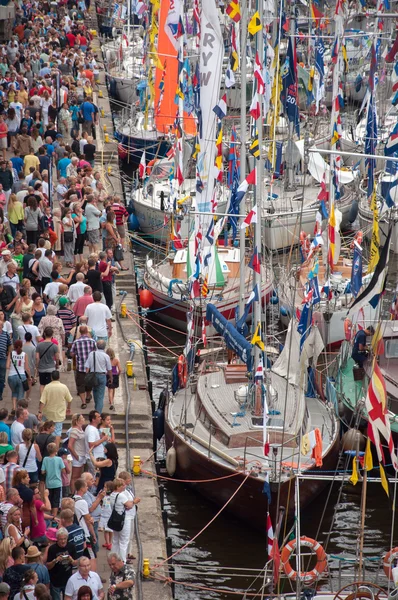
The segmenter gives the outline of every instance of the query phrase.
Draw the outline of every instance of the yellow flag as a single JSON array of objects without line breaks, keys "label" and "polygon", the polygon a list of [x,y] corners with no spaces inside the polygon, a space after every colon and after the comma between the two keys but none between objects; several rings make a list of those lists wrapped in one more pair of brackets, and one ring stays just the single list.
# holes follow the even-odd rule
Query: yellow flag
[{"label": "yellow flag", "polygon": [[253,36],[262,29],[259,12],[257,10],[248,24],[248,32]]},{"label": "yellow flag", "polygon": [[373,468],[373,460],[371,451],[370,446],[370,439],[368,438],[367,440],[364,461],[364,466],[366,470],[367,471],[371,471]]},{"label": "yellow flag", "polygon": [[380,321],[377,326],[375,332],[372,337],[371,345],[372,351],[375,355],[379,353],[379,344],[383,337],[382,332],[381,325],[382,327],[382,322]]},{"label": "yellow flag", "polygon": [[261,338],[261,327],[259,322],[254,333],[254,334],[251,340],[251,344],[253,345],[257,345],[263,352],[265,348],[265,347],[263,342]]},{"label": "yellow flag", "polygon": [[380,235],[379,234],[379,217],[377,204],[376,197],[376,186],[372,195],[370,207],[373,213],[373,224],[371,241],[370,252],[370,259],[368,265],[368,273],[372,273],[374,270],[379,260]]},{"label": "yellow flag", "polygon": [[357,464],[357,459],[355,456],[353,459],[353,465],[352,474],[349,480],[349,482],[353,484],[354,485],[356,485],[359,480]]},{"label": "yellow flag", "polygon": [[345,44],[343,44],[342,47],[342,54],[345,65],[345,73],[347,73],[349,68],[348,58],[347,56],[347,52]]},{"label": "yellow flag", "polygon": [[380,466],[380,472],[381,484],[388,497],[389,497],[389,491],[388,480],[385,473],[384,469],[381,463],[380,462],[379,468]]}]

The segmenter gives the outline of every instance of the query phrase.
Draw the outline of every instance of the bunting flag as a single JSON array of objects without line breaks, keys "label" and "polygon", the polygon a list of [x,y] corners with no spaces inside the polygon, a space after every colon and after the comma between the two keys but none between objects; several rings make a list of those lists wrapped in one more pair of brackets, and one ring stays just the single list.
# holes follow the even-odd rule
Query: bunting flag
[{"label": "bunting flag", "polygon": [[316,28],[317,27],[318,28],[320,23],[318,22],[323,19],[325,15],[318,9],[314,3],[315,2],[311,2],[310,4],[311,8],[311,17],[314,22]]},{"label": "bunting flag", "polygon": [[[267,431],[268,414],[269,414],[267,402],[265,394],[262,394],[263,398],[263,451],[264,457],[268,457],[270,448]],[[263,346],[264,346],[261,341],[261,338],[260,341]]]},{"label": "bunting flag", "polygon": [[209,290],[208,283],[208,276],[206,273],[201,289],[201,296],[204,298],[206,298],[208,294]]},{"label": "bunting flag", "polygon": [[[398,122],[394,127],[385,145],[384,152],[385,156],[394,156],[395,153],[398,152]],[[398,40],[398,35],[397,38]]]},{"label": "bunting flag", "polygon": [[225,74],[225,87],[228,89],[234,86],[236,82],[234,73],[233,71],[231,62],[229,62],[228,67]]},{"label": "bunting flag", "polygon": [[263,381],[264,377],[264,370],[263,361],[263,357],[261,356],[257,367],[255,373],[254,379],[258,382]]},{"label": "bunting flag", "polygon": [[223,132],[222,127],[220,127],[217,138],[216,143],[217,155],[216,153],[215,163],[217,168],[219,172],[222,170],[223,163],[222,144],[223,136]]},{"label": "bunting flag", "polygon": [[342,46],[342,54],[344,62],[344,74],[347,74],[349,70],[349,64],[347,55],[347,51],[345,41],[345,39],[343,39]]},{"label": "bunting flag", "polygon": [[359,479],[358,469],[357,462],[357,458],[358,457],[354,456],[352,466],[352,474],[350,478],[349,477],[349,482],[353,484],[354,486],[358,483]]},{"label": "bunting flag", "polygon": [[259,160],[260,156],[259,142],[258,137],[258,133],[256,129],[255,135],[249,146],[249,153],[255,158]]},{"label": "bunting flag", "polygon": [[365,453],[364,458],[364,470],[369,471],[373,470],[373,461],[371,449],[370,444],[370,440],[371,439],[367,438]]},{"label": "bunting flag", "polygon": [[[244,220],[241,225],[241,229],[244,229],[248,227],[252,224],[257,222],[257,204],[253,206],[253,207],[248,214]],[[239,185],[238,192],[239,188],[243,185],[242,183],[240,187]]]},{"label": "bunting flag", "polygon": [[256,91],[253,95],[252,101],[250,107],[249,112],[253,119],[255,120],[259,119],[260,115],[260,107],[259,96],[257,92]]},{"label": "bunting flag", "polygon": [[231,60],[232,70],[235,71],[238,69],[239,63],[239,56],[237,44],[237,37],[236,32],[235,25],[231,24]]},{"label": "bunting flag", "polygon": [[282,69],[282,87],[281,98],[284,109],[289,121],[294,123],[297,136],[300,136],[298,100],[297,58],[294,37],[289,37],[287,53],[284,65]]},{"label": "bunting flag", "polygon": [[351,291],[354,297],[356,298],[362,286],[362,248],[355,240],[354,245],[354,252],[352,264],[351,279]]},{"label": "bunting flag", "polygon": [[304,343],[308,336],[311,330],[312,322],[312,304],[308,302],[305,303],[301,312],[300,319],[297,328],[298,333],[301,335],[300,342],[300,356],[302,351]]},{"label": "bunting flag", "polygon": [[334,201],[331,201],[330,206],[330,211],[328,227],[328,237],[329,243],[328,258],[328,262],[331,272],[333,272],[334,266],[335,251],[336,235],[336,222]]},{"label": "bunting flag", "polygon": [[260,297],[259,298],[258,284],[256,284],[253,289],[245,305],[243,314],[236,322],[236,330],[241,331],[250,313],[252,306],[255,301],[259,301]]},{"label": "bunting flag", "polygon": [[259,274],[261,270],[261,256],[258,252],[258,251],[257,247],[255,247],[251,258],[248,265],[252,270]]},{"label": "bunting flag", "polygon": [[337,64],[339,47],[339,42],[338,37],[336,37],[334,42],[331,55],[331,59],[333,64]]},{"label": "bunting flag", "polygon": [[[376,105],[372,93],[369,96],[367,111],[367,120],[365,138],[365,154],[371,155],[375,155],[377,142],[377,124]],[[365,158],[365,165],[367,169],[367,179],[368,177],[367,192],[368,198],[370,198],[374,191],[375,183],[376,158]]]},{"label": "bunting flag", "polygon": [[398,463],[396,455],[391,431],[387,401],[387,396],[384,378],[380,368],[374,359],[373,372],[368,388],[365,404],[368,415],[368,437],[375,446],[379,462],[385,464],[385,459],[380,436],[382,436],[388,445],[392,464],[395,470],[398,470]]},{"label": "bunting flag", "polygon": [[379,261],[380,257],[379,251],[380,245],[379,222],[379,217],[377,204],[376,191],[376,187],[375,185],[371,201],[370,208],[373,214],[373,218],[372,233],[370,251],[370,259],[368,265],[368,273],[372,273],[376,267]]},{"label": "bunting flag", "polygon": [[231,132],[230,145],[229,150],[228,163],[228,167],[227,182],[228,188],[232,190],[235,181],[239,182],[240,170],[240,164],[238,151],[237,134],[235,126],[233,126]]},{"label": "bunting flag", "polygon": [[184,172],[183,163],[183,142],[182,138],[178,138],[177,141],[177,146],[178,156],[176,172],[176,177],[180,186],[182,186],[184,179],[183,170]]},{"label": "bunting flag", "polygon": [[253,36],[262,29],[259,12],[257,10],[251,19],[248,24],[248,31],[251,36]]},{"label": "bunting flag", "polygon": [[220,120],[221,120],[226,117],[227,113],[227,98],[226,94],[224,94],[217,105],[213,108],[214,113],[215,113]]},{"label": "bunting flag", "polygon": [[254,345],[258,346],[264,353],[265,347],[261,337],[261,325],[259,322],[256,327],[255,331],[250,343],[254,346]]},{"label": "bunting flag", "polygon": [[254,75],[255,78],[257,82],[257,92],[258,94],[263,95],[265,90],[265,87],[263,75],[262,70],[263,72],[262,66],[259,59],[258,52],[256,52],[255,60]]},{"label": "bunting flag", "polygon": [[145,176],[146,168],[146,163],[145,150],[144,150],[141,157],[139,165],[139,176],[142,180]]},{"label": "bunting flag", "polygon": [[236,23],[240,22],[241,16],[240,7],[238,2],[236,0],[232,0],[226,9],[226,14]]},{"label": "bunting flag", "polygon": [[268,547],[268,559],[272,559],[273,552],[274,536],[274,535],[271,518],[269,513],[267,513],[267,531],[268,541],[267,539]]},{"label": "bunting flag", "polygon": [[354,301],[349,310],[347,316],[348,318],[368,304],[375,308],[379,302],[380,296],[384,291],[386,278],[388,270],[389,248],[392,230],[390,227],[384,246],[383,246],[380,254],[380,258],[373,273],[372,278],[368,285],[358,297]]},{"label": "bunting flag", "polygon": [[389,482],[382,464],[379,465],[380,472],[381,484],[384,490],[388,497],[389,497]]},{"label": "bunting flag", "polygon": [[382,326],[382,321],[380,321],[377,325],[376,329],[372,337],[371,346],[372,351],[375,356],[379,356],[384,354],[384,346]]},{"label": "bunting flag", "polygon": [[371,48],[371,58],[370,62],[369,81],[369,87],[372,93],[374,91],[375,85],[375,78],[377,67],[377,60],[376,49],[374,43],[372,43]]},{"label": "bunting flag", "polygon": [[237,203],[239,209],[239,205],[241,201],[245,195],[248,189],[249,185],[256,185],[257,178],[256,177],[256,169],[254,168],[247,176],[243,182],[241,183],[237,189],[236,194],[235,204]]}]

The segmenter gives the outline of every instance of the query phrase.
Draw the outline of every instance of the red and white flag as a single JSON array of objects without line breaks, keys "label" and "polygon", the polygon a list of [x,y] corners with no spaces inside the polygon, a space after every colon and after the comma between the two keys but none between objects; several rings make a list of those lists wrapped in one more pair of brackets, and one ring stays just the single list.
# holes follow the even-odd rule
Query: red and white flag
[{"label": "red and white flag", "polygon": [[263,452],[265,457],[268,457],[269,453],[270,446],[269,444],[267,431],[268,413],[268,408],[266,398],[264,395],[264,400],[263,421]]},{"label": "red and white flag", "polygon": [[146,170],[146,162],[145,151],[143,151],[139,165],[139,176],[142,180],[144,178]]},{"label": "red and white flag", "polygon": [[248,227],[252,224],[257,222],[257,203],[248,214],[244,220],[241,225],[241,229],[244,229]]},{"label": "red and white flag", "polygon": [[259,96],[257,92],[253,95],[253,96],[249,111],[252,118],[256,120],[259,119],[260,115],[260,109]]},{"label": "red and white flag", "polygon": [[267,525],[268,547],[268,558],[273,560],[274,565],[273,572],[273,585],[276,586],[279,578],[280,560],[281,560],[279,547],[277,539],[274,537],[274,533],[271,518],[268,512],[267,514]]},{"label": "red and white flag", "polygon": [[257,81],[257,90],[258,94],[263,95],[265,91],[265,87],[264,82],[262,71],[262,66],[259,59],[258,52],[256,52],[255,60],[254,75]]}]

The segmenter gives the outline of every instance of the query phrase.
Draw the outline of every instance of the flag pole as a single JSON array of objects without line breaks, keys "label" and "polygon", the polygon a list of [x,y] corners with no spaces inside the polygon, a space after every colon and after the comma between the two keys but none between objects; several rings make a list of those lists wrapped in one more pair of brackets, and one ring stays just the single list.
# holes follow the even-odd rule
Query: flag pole
[{"label": "flag pole", "polygon": [[[240,159],[240,181],[243,182],[246,177],[246,121],[247,117],[246,100],[246,57],[247,35],[247,4],[243,2],[241,5],[240,37],[241,63],[241,104],[240,127],[241,150]],[[240,258],[239,300],[239,316],[242,317],[245,307],[245,272],[246,268],[245,259],[245,243],[246,229],[241,227],[245,217],[242,215],[239,220],[239,236]]]},{"label": "flag pole", "polygon": [[363,481],[361,501],[361,521],[360,528],[359,551],[359,561],[358,576],[359,580],[363,580],[362,576],[363,566],[363,555],[364,539],[365,521],[366,505],[367,483],[367,470],[365,465],[363,476]]}]

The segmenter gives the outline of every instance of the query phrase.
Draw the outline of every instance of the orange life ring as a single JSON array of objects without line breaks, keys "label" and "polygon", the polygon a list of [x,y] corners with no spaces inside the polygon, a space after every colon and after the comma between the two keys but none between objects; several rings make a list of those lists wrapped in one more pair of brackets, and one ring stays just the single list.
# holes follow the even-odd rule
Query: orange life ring
[{"label": "orange life ring", "polygon": [[344,321],[344,326],[345,340],[347,341],[351,341],[352,337],[352,329],[353,329],[351,320],[347,318]]},{"label": "orange life ring", "polygon": [[157,159],[155,158],[148,162],[148,163],[146,167],[146,174],[149,176],[151,173],[153,167],[159,159]]},{"label": "orange life ring", "polygon": [[[325,571],[327,564],[327,556],[321,544],[315,540],[302,535],[299,541],[300,545],[310,547],[315,552],[317,559],[317,564],[311,571],[305,572],[300,572],[299,577],[300,580],[308,584],[315,582],[319,577],[319,575]],[[290,557],[297,545],[296,538],[285,545],[282,550],[281,557],[284,572],[288,578],[294,581],[297,581],[298,573],[293,568],[290,563]]]},{"label": "orange life ring", "polygon": [[187,379],[187,362],[184,355],[180,355],[178,359],[178,374],[180,386],[184,388],[186,387]]},{"label": "orange life ring", "polygon": [[391,564],[394,560],[398,559],[398,547],[396,547],[387,552],[383,560],[383,569],[385,573],[387,578],[390,580],[392,580]]}]

